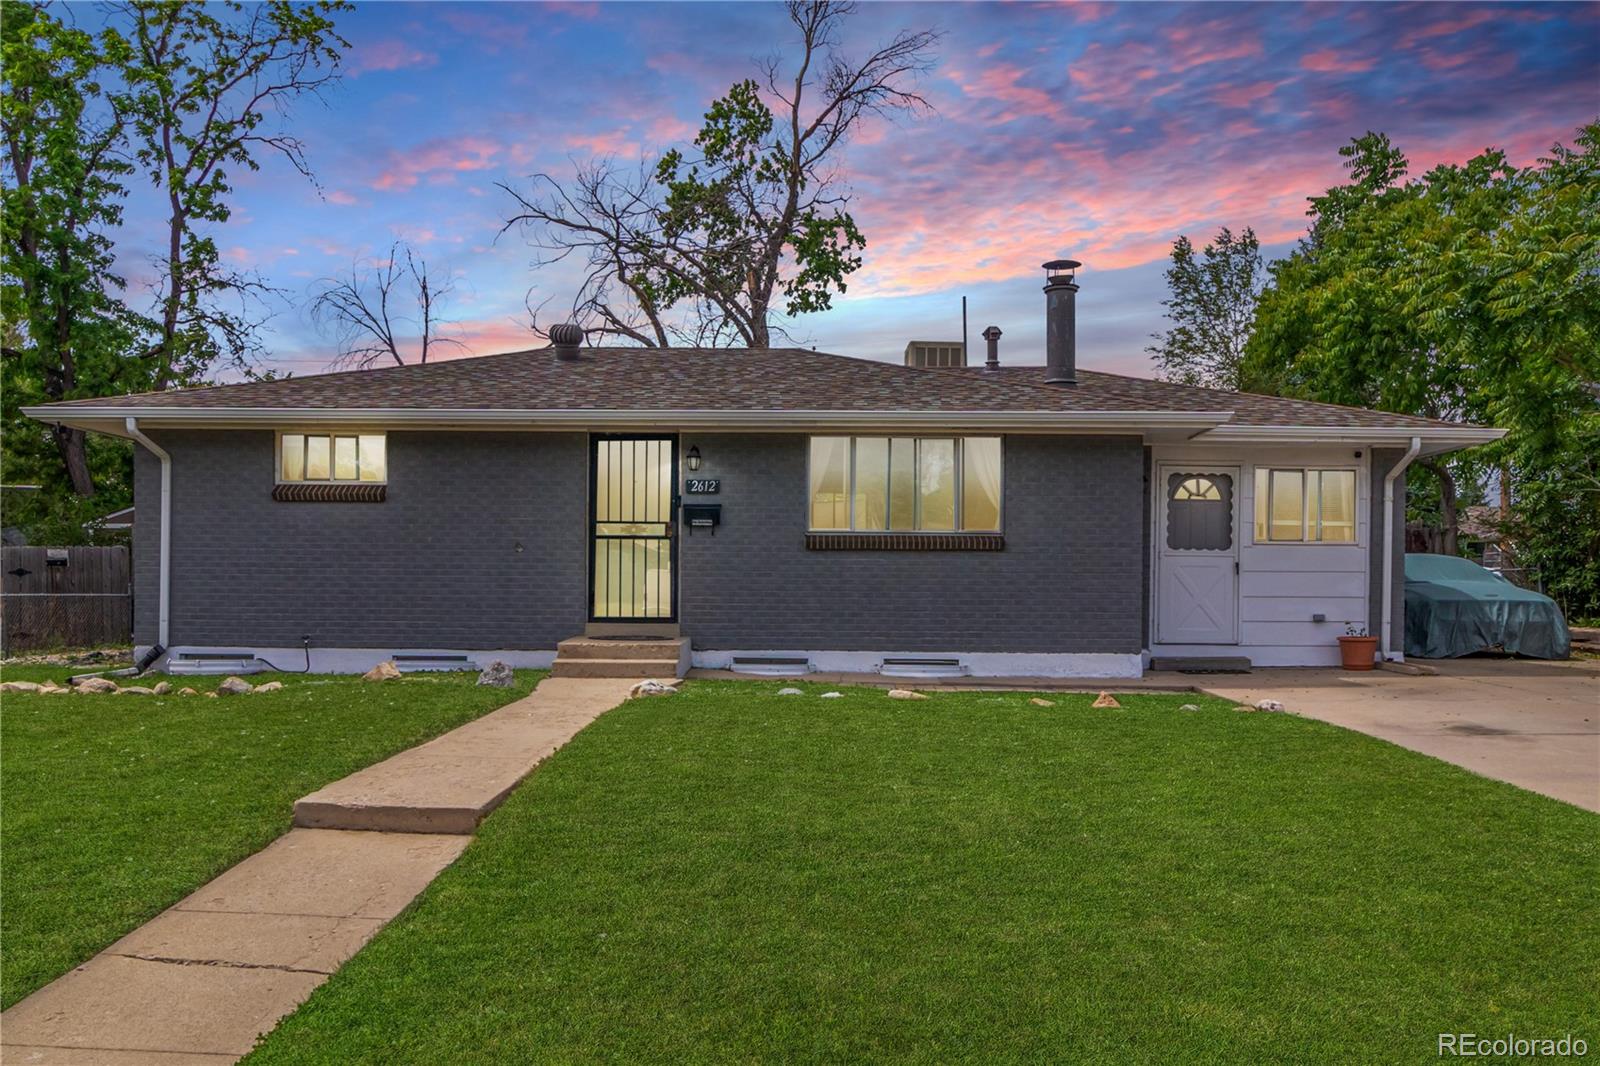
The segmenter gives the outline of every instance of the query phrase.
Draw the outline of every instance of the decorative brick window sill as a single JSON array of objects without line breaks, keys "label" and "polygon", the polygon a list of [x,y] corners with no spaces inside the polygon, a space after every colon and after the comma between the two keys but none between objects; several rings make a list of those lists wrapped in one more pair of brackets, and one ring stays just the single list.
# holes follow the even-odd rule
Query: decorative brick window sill
[{"label": "decorative brick window sill", "polygon": [[272,492],[272,499],[279,502],[377,503],[386,500],[386,484],[340,483],[317,483],[297,482],[276,484]]},{"label": "decorative brick window sill", "polygon": [[809,550],[834,551],[999,551],[1005,548],[1004,534],[991,533],[807,533],[805,547]]}]

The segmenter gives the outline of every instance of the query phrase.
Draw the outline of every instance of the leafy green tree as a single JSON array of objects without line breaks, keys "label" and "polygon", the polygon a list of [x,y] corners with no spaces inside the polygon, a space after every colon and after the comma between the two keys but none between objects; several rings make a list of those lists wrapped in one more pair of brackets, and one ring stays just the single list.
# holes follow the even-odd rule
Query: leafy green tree
[{"label": "leafy green tree", "polygon": [[143,386],[148,378],[122,357],[139,325],[121,303],[122,279],[114,273],[112,231],[121,222],[124,179],[132,169],[123,154],[126,117],[102,79],[108,68],[127,56],[126,43],[113,29],[94,35],[63,23],[41,4],[8,6],[0,26],[4,83],[0,101],[0,128],[4,134],[3,251],[0,309],[7,325],[0,379],[6,442],[2,475],[5,483],[40,483],[41,492],[17,499],[20,510],[38,512],[68,492],[83,498],[95,496],[98,477],[112,474],[124,449],[91,445],[83,430],[44,426],[21,418],[21,405],[78,398]]},{"label": "leafy green tree", "polygon": [[157,334],[146,355],[154,360],[156,388],[192,382],[220,362],[248,370],[259,347],[250,303],[268,291],[259,278],[224,267],[211,229],[231,216],[232,166],[259,170],[261,152],[278,153],[306,177],[312,176],[300,140],[266,123],[300,97],[315,94],[338,77],[343,50],[350,46],[334,30],[333,15],[351,7],[343,0],[202,3],[138,0],[120,7],[132,49],[122,69],[136,161],[165,197],[168,212],[159,304],[152,316]]},{"label": "leafy green tree", "polygon": [[[255,319],[244,308],[265,290],[257,280],[222,267],[213,232],[230,216],[231,167],[257,168],[263,151],[281,153],[304,174],[308,171],[299,141],[267,123],[301,95],[317,93],[335,75],[344,41],[333,32],[331,15],[348,7],[340,0],[295,5],[282,0],[255,5],[139,2],[107,7],[106,28],[92,34],[63,21],[45,4],[8,4],[0,23],[3,56],[4,210],[0,302],[7,329],[0,375],[5,437],[0,474],[6,483],[40,484],[42,491],[7,497],[7,523],[24,525],[33,538],[78,539],[83,519],[126,504],[131,480],[131,449],[123,442],[88,437],[79,430],[42,427],[21,417],[20,407],[33,403],[197,384],[222,360],[241,365],[255,350]],[[141,170],[168,200],[161,287],[150,315],[136,313],[113,266],[127,180]]]},{"label": "leafy green tree", "polygon": [[[1409,182],[1405,157],[1381,134],[1369,133],[1341,149],[1352,180],[1311,201],[1312,226],[1294,254],[1272,265],[1241,370],[1249,388],[1414,414],[1500,425],[1512,431],[1506,442],[1447,460],[1428,460],[1446,551],[1456,551],[1458,483],[1504,467],[1513,495],[1532,478],[1576,484],[1560,475],[1582,456],[1574,454],[1575,428],[1595,418],[1600,362],[1600,123],[1580,128],[1571,147],[1556,146],[1532,167],[1516,167],[1494,149],[1459,164],[1444,164]],[[1435,509],[1429,501],[1415,501],[1423,512]]]},{"label": "leafy green tree", "polygon": [[1255,314],[1255,305],[1265,280],[1259,241],[1250,227],[1237,237],[1225,226],[1197,257],[1189,237],[1180,235],[1172,247],[1171,264],[1165,273],[1169,294],[1162,304],[1174,326],[1154,336],[1157,343],[1146,349],[1155,357],[1160,378],[1184,384],[1236,390],[1240,387],[1240,366]]},{"label": "leafy green tree", "polygon": [[587,269],[570,311],[591,336],[624,338],[643,345],[722,344],[770,346],[778,318],[827,309],[860,264],[866,241],[848,209],[849,195],[834,176],[838,152],[865,118],[923,112],[930,106],[914,87],[915,77],[931,67],[937,31],[902,31],[861,60],[848,60],[838,46],[838,30],[855,5],[819,0],[786,5],[800,42],[791,74],[777,57],[763,63],[761,78],[740,81],[711,105],[691,151],[670,150],[654,164],[623,170],[609,161],[589,162],[567,185],[538,174],[529,195],[503,185],[517,205],[505,228],[522,228],[537,251],[536,269],[579,256]]}]

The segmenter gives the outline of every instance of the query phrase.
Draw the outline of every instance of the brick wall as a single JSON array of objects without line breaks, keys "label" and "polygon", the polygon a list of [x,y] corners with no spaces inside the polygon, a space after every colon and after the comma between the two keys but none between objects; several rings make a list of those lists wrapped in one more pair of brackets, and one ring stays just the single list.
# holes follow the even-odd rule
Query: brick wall
[{"label": "brick wall", "polygon": [[[320,647],[548,648],[582,630],[587,614],[587,443],[583,434],[390,432],[389,487],[384,503],[281,503],[273,501],[273,433],[249,431],[169,431],[151,435],[174,456],[172,640],[177,645],[294,646],[305,633]],[[722,478],[723,525],[715,532],[685,533],[680,545],[680,620],[699,648],[1133,653],[1143,648],[1143,450],[1135,438],[1016,436],[1005,443],[1004,551],[812,551],[805,548],[807,442],[803,435],[688,435],[681,446],[699,445],[707,460],[699,475]],[[159,462],[141,449],[135,466],[139,515],[134,540],[137,643],[150,644],[156,636]]]},{"label": "brick wall", "polygon": [[705,458],[701,476],[722,477],[722,524],[714,536],[702,531],[684,536],[680,552],[681,616],[685,633],[701,649],[908,650],[1136,653],[1143,647],[1141,632],[1143,451],[1137,438],[1014,436],[1006,439],[1004,493],[1005,550],[997,552],[814,551],[805,549],[807,440],[801,435],[688,435],[682,446],[698,445]]},{"label": "brick wall", "polygon": [[[320,646],[547,649],[581,630],[585,618],[587,438],[580,434],[391,432],[388,436],[388,491],[385,503],[279,503],[270,498],[274,482],[274,433],[249,431],[152,432],[151,436],[173,455],[173,512],[171,636],[174,645],[295,646],[306,633]],[[135,472],[139,513],[134,540],[137,644],[153,643],[157,629],[157,563],[159,532],[159,462],[140,448]]]}]

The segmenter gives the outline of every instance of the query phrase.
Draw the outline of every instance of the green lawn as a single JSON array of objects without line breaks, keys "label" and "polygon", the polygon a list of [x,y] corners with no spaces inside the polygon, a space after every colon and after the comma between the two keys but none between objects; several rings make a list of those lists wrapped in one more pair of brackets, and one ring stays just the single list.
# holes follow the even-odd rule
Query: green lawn
[{"label": "green lawn", "polygon": [[[5,694],[0,711],[0,1000],[7,1006],[95,953],[290,828],[293,801],[318,787],[487,712],[530,690],[540,674],[519,671],[517,689],[478,688],[473,674],[436,674],[372,684],[347,676],[253,674],[252,683],[281,680],[286,688],[276,693],[218,698]],[[64,681],[69,669],[7,666],[4,680]],[[220,678],[172,679],[204,691],[215,688]]]},{"label": "green lawn", "polygon": [[1595,992],[1600,980],[1600,817],[1348,731],[1282,714],[1246,714],[1206,699],[1198,713],[1177,710],[1191,696],[1123,696],[1124,710],[1094,711],[1082,695],[1037,708],[1026,694],[965,693],[899,703],[872,689],[847,689],[845,698],[776,697],[777,683],[690,683],[680,696],[630,702],[603,716],[551,759],[491,818],[461,860],[260,1046],[249,1063],[622,1062],[1431,1061],[1439,1031],[1599,1038]]}]

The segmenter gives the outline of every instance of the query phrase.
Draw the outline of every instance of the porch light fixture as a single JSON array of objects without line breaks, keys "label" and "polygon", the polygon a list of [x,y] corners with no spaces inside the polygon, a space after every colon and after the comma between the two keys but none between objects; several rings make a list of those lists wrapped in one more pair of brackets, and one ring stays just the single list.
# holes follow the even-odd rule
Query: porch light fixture
[{"label": "porch light fixture", "polygon": [[693,471],[697,471],[701,468],[702,458],[697,445],[692,445],[686,455],[686,462],[688,470]]}]

